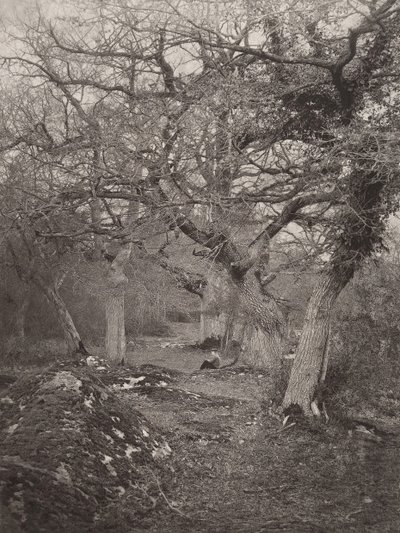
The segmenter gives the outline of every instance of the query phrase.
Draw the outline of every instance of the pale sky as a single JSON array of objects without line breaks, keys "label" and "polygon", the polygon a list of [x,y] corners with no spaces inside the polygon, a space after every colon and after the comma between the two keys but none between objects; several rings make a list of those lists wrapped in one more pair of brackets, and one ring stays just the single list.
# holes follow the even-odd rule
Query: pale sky
[{"label": "pale sky", "polygon": [[19,12],[23,11],[25,5],[31,3],[33,6],[35,3],[35,1],[25,0],[0,0],[0,13],[2,17],[7,17],[14,16]]},{"label": "pale sky", "polygon": [[23,18],[30,10],[34,9],[38,6],[42,7],[46,7],[46,12],[51,11],[58,5],[63,4],[62,0],[0,0],[0,17],[4,25],[15,17],[19,17]]}]

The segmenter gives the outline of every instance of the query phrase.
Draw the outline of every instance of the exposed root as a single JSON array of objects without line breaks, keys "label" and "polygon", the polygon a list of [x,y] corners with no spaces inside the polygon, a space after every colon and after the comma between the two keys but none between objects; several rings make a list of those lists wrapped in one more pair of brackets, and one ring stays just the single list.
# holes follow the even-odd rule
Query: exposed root
[{"label": "exposed root", "polygon": [[320,418],[321,416],[321,412],[317,404],[316,400],[315,399],[312,403],[311,401],[310,407],[312,414],[316,417]]}]

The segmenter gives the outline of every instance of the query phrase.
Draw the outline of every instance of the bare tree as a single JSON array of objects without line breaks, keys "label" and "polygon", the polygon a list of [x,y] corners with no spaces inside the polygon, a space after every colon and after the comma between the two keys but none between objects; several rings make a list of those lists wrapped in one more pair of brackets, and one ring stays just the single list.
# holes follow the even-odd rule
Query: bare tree
[{"label": "bare tree", "polygon": [[[202,248],[202,254],[225,269],[242,311],[254,328],[245,343],[260,364],[279,367],[284,323],[280,307],[266,288],[270,277],[269,260],[272,244],[290,224],[299,235],[309,230],[321,236],[331,250],[333,264],[345,259],[339,233],[327,232],[327,224],[342,214],[341,205],[351,206],[357,191],[349,191],[346,168],[353,169],[351,150],[339,158],[334,148],[349,149],[342,141],[342,128],[350,128],[366,120],[366,114],[378,92],[393,85],[388,80],[396,79],[394,55],[398,7],[396,0],[366,3],[330,2],[320,11],[312,0],[269,8],[254,2],[215,12],[215,23],[210,25],[210,5],[205,4],[202,16],[195,21],[186,5],[158,2],[154,12],[124,5],[91,6],[90,28],[84,16],[78,33],[67,33],[68,17],[58,27],[41,19],[39,27],[25,27],[23,52],[6,60],[13,74],[40,80],[64,109],[65,121],[61,139],[55,137],[49,120],[25,135],[15,136],[7,146],[29,145],[49,157],[66,150],[69,158],[63,159],[64,172],[68,168],[68,184],[58,190],[58,197],[71,204],[102,205],[103,223],[92,222],[79,231],[102,233],[119,243],[132,236],[134,229],[120,211],[133,201],[142,207],[141,225],[147,220],[184,233]],[[326,344],[327,327],[315,332],[318,358]],[[360,213],[368,218],[370,207],[363,204],[364,189],[360,187]],[[75,168],[77,157],[86,170],[84,178]],[[322,299],[314,298],[309,305],[318,310]],[[333,290],[336,296],[351,277]],[[318,362],[312,366],[318,376],[321,366]],[[312,392],[318,379],[308,381]]]}]

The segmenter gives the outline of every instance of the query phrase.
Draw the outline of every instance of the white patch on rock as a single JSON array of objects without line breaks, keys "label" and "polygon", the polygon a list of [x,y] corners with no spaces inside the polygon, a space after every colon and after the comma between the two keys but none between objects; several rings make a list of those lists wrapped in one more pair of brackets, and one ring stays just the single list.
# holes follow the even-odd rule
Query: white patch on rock
[{"label": "white patch on rock", "polygon": [[71,372],[65,371],[60,371],[54,376],[52,380],[42,385],[42,389],[48,390],[46,389],[63,388],[74,392],[79,393],[82,385],[82,381],[75,377]]},{"label": "white patch on rock", "polygon": [[166,387],[167,385],[167,383],[163,381],[159,382],[158,386],[161,387]]},{"label": "white patch on rock", "polygon": [[125,434],[121,430],[117,430],[119,429],[113,427],[112,429],[113,433],[119,437],[120,439],[124,439],[125,438]]},{"label": "white patch on rock", "polygon": [[125,453],[126,457],[131,458],[132,453],[137,453],[141,452],[140,448],[134,447],[132,445],[128,444]]},{"label": "white patch on rock", "polygon": [[117,473],[114,467],[110,464],[113,459],[113,458],[104,454],[104,459],[101,459],[101,463],[104,464],[111,475],[116,477],[117,475]]},{"label": "white patch on rock", "polygon": [[114,439],[109,435],[108,434],[104,434],[106,439],[110,442],[113,443],[114,443]]},{"label": "white patch on rock", "polygon": [[120,418],[116,416],[111,416],[111,419],[115,422],[120,422]]},{"label": "white patch on rock", "polygon": [[72,485],[72,481],[69,472],[68,472],[64,463],[60,463],[55,472],[55,476],[58,481],[70,485]]},{"label": "white patch on rock", "polygon": [[6,430],[9,435],[10,433],[10,435],[14,433],[18,426],[18,423],[17,423],[15,424],[14,424],[8,427],[7,430]]},{"label": "white patch on rock", "polygon": [[90,409],[93,409],[93,402],[95,399],[95,398],[93,394],[94,393],[90,393],[89,398],[85,398],[84,403],[84,405]]},{"label": "white patch on rock", "polygon": [[149,435],[148,431],[147,431],[144,429],[142,429],[142,433],[144,437],[149,437]]},{"label": "white patch on rock", "polygon": [[124,383],[120,384],[113,384],[113,388],[119,389],[122,390],[128,390],[134,388],[136,384],[146,379],[146,377],[145,376],[141,376],[137,378],[131,377],[126,379]]},{"label": "white patch on rock", "polygon": [[117,486],[119,487],[115,487],[115,488],[117,492],[119,497],[122,497],[126,492],[125,488],[121,486]]},{"label": "white patch on rock", "polygon": [[11,405],[15,403],[10,397],[7,396],[5,397],[0,398],[0,403],[8,404]]},{"label": "white patch on rock", "polygon": [[157,448],[153,449],[152,454],[153,458],[157,459],[161,459],[166,457],[170,455],[172,451],[168,443],[164,442]]},{"label": "white patch on rock", "polygon": [[19,491],[14,493],[13,497],[9,500],[8,507],[11,513],[16,515],[19,516],[21,522],[23,523],[27,521],[27,517],[25,513],[25,508],[23,496],[23,491]]}]

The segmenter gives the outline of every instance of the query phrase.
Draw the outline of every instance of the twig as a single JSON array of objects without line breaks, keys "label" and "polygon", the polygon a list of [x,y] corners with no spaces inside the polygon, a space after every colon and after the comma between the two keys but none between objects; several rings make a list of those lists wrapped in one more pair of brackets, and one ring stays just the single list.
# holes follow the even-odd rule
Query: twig
[{"label": "twig", "polygon": [[358,514],[363,511],[362,510],[361,508],[358,509],[347,514],[345,518],[348,520],[349,519],[354,515]]},{"label": "twig", "polygon": [[155,472],[151,472],[157,484],[160,493],[170,509],[178,514],[183,517],[192,520],[204,520],[200,518],[194,518],[184,513],[177,508],[177,507],[173,506],[165,494],[161,487],[161,485],[158,479],[154,473]]}]

